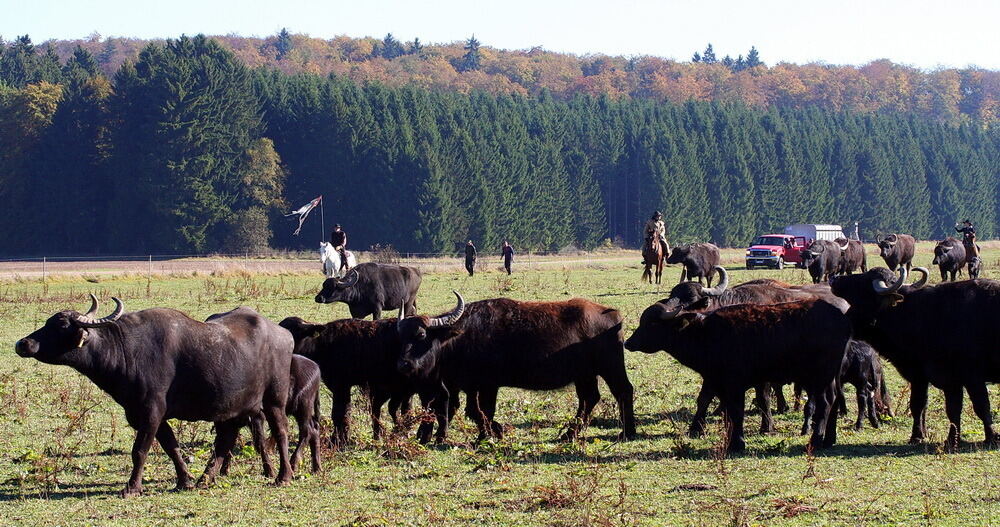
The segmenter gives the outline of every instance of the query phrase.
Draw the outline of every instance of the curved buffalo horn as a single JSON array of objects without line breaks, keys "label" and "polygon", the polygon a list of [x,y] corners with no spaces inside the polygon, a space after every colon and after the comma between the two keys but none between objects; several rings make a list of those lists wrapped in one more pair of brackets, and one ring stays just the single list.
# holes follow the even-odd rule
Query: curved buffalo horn
[{"label": "curved buffalo horn", "polygon": [[660,319],[665,321],[670,320],[676,317],[681,311],[683,307],[679,307],[671,311],[664,309],[660,316]]},{"label": "curved buffalo horn", "polygon": [[942,245],[942,250],[945,252],[951,251],[954,247],[955,246],[947,245]]},{"label": "curved buffalo horn", "polygon": [[[814,244],[814,245],[810,247],[810,252],[811,252],[815,255],[825,252],[826,248],[825,244]],[[821,250],[816,250],[816,249],[820,249]]]},{"label": "curved buffalo horn", "polygon": [[124,305],[122,301],[115,297],[111,298],[115,302],[116,306],[115,310],[110,314],[104,317],[95,320],[92,315],[80,315],[75,317],[75,321],[80,325],[84,327],[89,327],[93,328],[105,326],[114,322],[119,319],[124,312]]},{"label": "curved buffalo horn", "polygon": [[[354,286],[359,280],[359,274],[356,269],[352,269],[344,280],[338,280],[338,286],[346,288]],[[353,280],[349,281],[348,280],[353,276]]]},{"label": "curved buffalo horn", "polygon": [[92,302],[91,306],[87,312],[81,316],[88,317],[93,317],[97,312],[99,305],[99,303],[97,298],[93,293],[89,293]]},{"label": "curved buffalo horn", "polygon": [[914,290],[923,288],[926,284],[928,280],[929,274],[927,269],[923,267],[915,267],[911,270],[922,274],[922,278],[916,282],[910,285]]},{"label": "curved buffalo horn", "polygon": [[452,311],[444,315],[430,319],[429,324],[431,327],[440,326],[448,326],[453,324],[459,320],[464,312],[465,308],[465,303],[463,297],[458,292],[453,290],[454,295],[457,297],[457,305]]},{"label": "curved buffalo horn", "polygon": [[872,282],[873,289],[880,295],[887,295],[896,292],[903,284],[907,276],[906,268],[901,266],[899,270],[900,277],[891,286],[886,284],[882,279],[874,279]]},{"label": "curved buffalo horn", "polygon": [[715,287],[702,289],[702,293],[708,296],[719,296],[727,289],[729,282],[729,277],[724,267],[717,265],[713,267],[715,268],[721,276],[720,281]]},{"label": "curved buffalo horn", "polygon": [[875,237],[876,245],[881,245],[882,240],[878,234],[876,234],[876,239]]},{"label": "curved buffalo horn", "polygon": [[850,243],[848,240],[843,246],[837,245],[839,246],[841,250],[846,251],[849,247]]},{"label": "curved buffalo horn", "polygon": [[397,317],[398,320],[403,320],[405,312],[404,308],[405,304],[400,306]]}]

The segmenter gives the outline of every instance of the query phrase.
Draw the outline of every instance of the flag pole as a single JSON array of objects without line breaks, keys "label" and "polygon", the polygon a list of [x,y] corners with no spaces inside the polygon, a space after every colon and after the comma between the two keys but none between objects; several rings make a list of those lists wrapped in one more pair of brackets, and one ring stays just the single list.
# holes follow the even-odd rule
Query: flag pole
[{"label": "flag pole", "polygon": [[321,220],[321,243],[325,238],[325,211],[324,209],[322,195],[320,195]]}]

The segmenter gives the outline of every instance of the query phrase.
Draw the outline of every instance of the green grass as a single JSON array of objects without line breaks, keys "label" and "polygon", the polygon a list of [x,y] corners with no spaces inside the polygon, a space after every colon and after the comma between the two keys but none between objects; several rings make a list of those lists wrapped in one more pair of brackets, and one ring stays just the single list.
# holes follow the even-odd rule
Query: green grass
[{"label": "green grass", "polygon": [[[889,365],[886,369],[898,416],[878,429],[850,430],[856,406],[848,388],[850,416],[840,421],[840,442],[834,449],[808,456],[797,413],[778,416],[776,435],[748,435],[748,454],[732,458],[720,456],[720,419],[712,418],[706,439],[691,440],[684,436],[699,384],[698,377],[665,354],[627,354],[628,371],[634,384],[640,440],[624,443],[613,441],[619,430],[613,400],[602,385],[604,399],[584,440],[567,444],[554,440],[577,406],[572,388],[549,393],[502,389],[497,419],[513,428],[505,439],[473,447],[474,427],[460,417],[451,430],[452,445],[423,448],[406,441],[372,442],[363,399],[357,395],[353,417],[354,446],[340,452],[325,452],[322,474],[300,474],[288,488],[273,488],[260,474],[260,463],[248,448],[241,451],[232,474],[210,489],[174,493],[172,465],[157,446],[149,453],[145,480],[146,496],[125,500],[116,497],[128,476],[132,435],[119,406],[75,371],[16,357],[12,343],[37,327],[51,314],[64,308],[86,309],[86,292],[122,298],[130,310],[156,306],[175,307],[198,319],[245,304],[276,320],[293,315],[319,322],[347,316],[346,305],[316,305],[312,300],[321,280],[313,275],[251,275],[236,273],[226,276],[160,276],[147,285],[145,277],[62,278],[45,283],[23,280],[0,283],[0,342],[5,348],[0,364],[0,525],[25,525],[897,525],[986,525],[1000,523],[1000,458],[996,451],[981,449],[982,430],[967,404],[963,439],[973,442],[954,455],[940,453],[947,427],[941,393],[932,391],[928,422],[932,438],[926,445],[907,445],[910,427],[905,384]],[[664,295],[678,278],[678,268],[667,268],[662,288],[639,283],[638,257],[632,266],[551,267],[519,273],[510,278],[491,270],[469,278],[458,272],[426,275],[419,300],[420,311],[435,314],[453,306],[452,288],[461,291],[468,300],[505,296],[521,299],[562,299],[578,295],[622,310],[630,334],[643,308]],[[206,423],[181,423],[179,435],[196,474],[203,470],[211,446],[211,426]],[[732,283],[773,276],[796,284],[808,280],[803,270],[745,272],[733,264]],[[988,277],[998,277],[1000,249],[989,248],[984,255]],[[739,262],[742,252],[728,251],[726,262]],[[747,430],[757,430],[757,416],[750,416]],[[323,393],[323,413],[329,414],[329,397]],[[930,263],[925,246],[919,263]]]}]

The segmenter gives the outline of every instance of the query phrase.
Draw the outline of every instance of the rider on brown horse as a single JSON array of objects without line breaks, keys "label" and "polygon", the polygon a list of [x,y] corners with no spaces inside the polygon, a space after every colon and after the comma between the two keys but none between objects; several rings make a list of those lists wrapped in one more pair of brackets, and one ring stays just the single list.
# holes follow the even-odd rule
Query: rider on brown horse
[{"label": "rider on brown horse", "polygon": [[659,211],[655,211],[651,218],[646,222],[644,230],[647,242],[653,236],[657,237],[661,245],[664,254],[669,254],[669,246],[666,239],[666,234],[665,225],[662,219],[662,215]]}]

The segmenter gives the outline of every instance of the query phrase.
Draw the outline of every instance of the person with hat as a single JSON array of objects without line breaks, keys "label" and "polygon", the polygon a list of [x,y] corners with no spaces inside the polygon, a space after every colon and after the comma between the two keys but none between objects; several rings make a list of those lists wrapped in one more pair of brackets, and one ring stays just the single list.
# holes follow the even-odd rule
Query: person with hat
[{"label": "person with hat", "polygon": [[662,247],[664,255],[669,254],[669,246],[666,239],[666,234],[665,225],[662,219],[662,215],[660,211],[655,211],[649,220],[646,222],[644,230],[647,239],[654,236],[658,238]]},{"label": "person with hat", "polygon": [[974,227],[972,223],[968,218],[960,225],[956,223],[955,228],[956,232],[961,233],[964,237],[968,237],[970,234],[975,235],[975,231]]},{"label": "person with hat", "polygon": [[475,264],[477,257],[477,251],[474,245],[472,240],[468,240],[468,241],[465,247],[465,267],[470,277],[474,275]]},{"label": "person with hat", "polygon": [[348,270],[347,256],[346,251],[347,235],[340,224],[335,224],[334,229],[331,233],[330,242],[333,247],[341,256],[341,269]]}]

